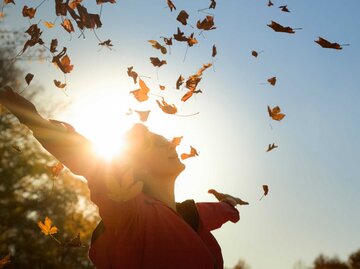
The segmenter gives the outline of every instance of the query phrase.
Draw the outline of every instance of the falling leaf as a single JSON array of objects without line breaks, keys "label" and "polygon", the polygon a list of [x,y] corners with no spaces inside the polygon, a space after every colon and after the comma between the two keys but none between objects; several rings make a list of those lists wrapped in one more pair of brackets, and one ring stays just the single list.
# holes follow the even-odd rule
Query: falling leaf
[{"label": "falling leaf", "polygon": [[136,114],[137,112],[140,118],[141,123],[142,122],[146,122],[148,118],[149,114],[151,111],[152,110],[142,111],[135,110]]},{"label": "falling leaf", "polygon": [[136,99],[140,102],[142,102],[148,100],[148,93],[150,90],[147,86],[144,81],[139,78],[139,83],[140,89],[134,90],[129,92],[132,94],[133,94]]},{"label": "falling leaf", "polygon": [[80,233],[78,233],[76,237],[73,238],[64,244],[64,247],[68,248],[75,247],[82,247],[83,245],[80,238]]},{"label": "falling leaf", "polygon": [[213,189],[208,190],[208,193],[213,194],[218,201],[222,201],[227,199],[228,198],[234,199],[233,200],[237,203],[235,204],[244,205],[248,205],[249,203],[244,201],[241,199],[228,194],[221,193]]},{"label": "falling leaf", "polygon": [[64,19],[64,20],[61,24],[65,30],[69,33],[74,32],[74,29],[72,24],[70,20],[68,19]]},{"label": "falling leaf", "polygon": [[171,12],[174,10],[172,9],[176,10],[176,8],[172,1],[171,0],[167,0],[167,4]]},{"label": "falling leaf", "polygon": [[50,46],[50,51],[51,53],[55,53],[57,51],[56,49],[58,44],[58,40],[56,39],[52,39]]},{"label": "falling leaf", "polygon": [[55,3],[55,10],[56,16],[66,16],[67,14],[67,9],[68,11],[67,4],[65,3],[61,3],[64,1],[60,0],[56,0]]},{"label": "falling leaf", "polygon": [[8,4],[11,3],[15,5],[15,4],[14,0],[4,0],[4,4]]},{"label": "falling leaf", "polygon": [[[316,39],[315,42],[319,44],[321,47],[326,48],[334,49],[339,50],[343,49],[343,48],[340,44],[336,43],[332,43],[325,39],[321,37],[319,37],[317,41]],[[346,45],[348,45],[347,43]]]},{"label": "falling leaf", "polygon": [[5,268],[3,267],[11,262],[10,258],[10,254],[8,254],[1,259],[0,260],[0,268]]},{"label": "falling leaf", "polygon": [[43,40],[40,37],[42,33],[38,27],[37,24],[33,24],[24,32],[30,35],[30,39],[26,41],[23,48],[22,53],[24,53],[28,47],[32,47],[37,44],[42,45],[44,44]]},{"label": "falling leaf", "polygon": [[282,10],[280,11],[286,12],[290,12],[290,11],[287,7],[287,5],[283,5],[278,7]]},{"label": "falling leaf", "polygon": [[72,9],[76,9],[78,4],[79,4],[83,1],[81,0],[72,0],[69,4],[68,2],[68,6]]},{"label": "falling leaf", "polygon": [[177,31],[177,33],[173,35],[174,39],[180,42],[187,42],[188,39],[185,35],[184,37],[184,32],[181,32],[180,28],[178,26]]},{"label": "falling leaf", "polygon": [[181,85],[182,85],[184,81],[184,76],[183,78],[181,74],[177,80],[176,85],[176,89],[179,89]]},{"label": "falling leaf", "polygon": [[128,76],[133,78],[134,82],[135,85],[137,83],[137,79],[138,75],[134,70],[133,72],[133,66],[129,67],[128,66],[128,70],[127,72]]},{"label": "falling leaf", "polygon": [[269,115],[273,120],[280,121],[285,117],[285,114],[281,113],[280,114],[281,110],[278,105],[277,106],[271,109],[269,106],[267,107]]},{"label": "falling leaf", "polygon": [[152,44],[152,48],[153,47],[160,50],[162,54],[166,54],[167,52],[167,51],[166,47],[163,46],[155,40],[148,40],[149,43]]},{"label": "falling leaf", "polygon": [[268,195],[269,189],[268,185],[262,185],[263,190],[264,192],[262,196],[259,200],[262,200],[263,197],[267,195]]},{"label": "falling leaf", "polygon": [[216,7],[216,0],[211,0],[211,2],[209,8],[210,9],[215,9]]},{"label": "falling leaf", "polygon": [[29,8],[26,4],[23,8],[22,13],[23,17],[29,17],[30,19],[34,18],[36,11],[37,10],[33,8]]},{"label": "falling leaf", "polygon": [[[271,24],[266,25],[271,28],[275,31],[278,32],[282,32],[286,33],[293,34],[295,33],[294,29],[290,27],[285,27],[274,21],[272,21]],[[302,28],[296,28],[299,30]]]},{"label": "falling leaf", "polygon": [[38,225],[42,232],[46,235],[51,235],[57,233],[58,229],[56,226],[52,226],[52,222],[51,219],[46,216],[44,222],[40,221],[39,220]]},{"label": "falling leaf", "polygon": [[164,60],[159,61],[161,60],[157,57],[150,57],[151,63],[156,67],[160,67],[165,64],[168,63]]},{"label": "falling leaf", "polygon": [[98,45],[109,47],[112,47],[114,45],[110,43],[112,42],[111,41],[109,38],[108,40],[98,43]]},{"label": "falling leaf", "polygon": [[181,23],[184,25],[187,25],[187,19],[189,18],[189,14],[184,10],[181,10],[176,19]]},{"label": "falling leaf", "polygon": [[254,50],[251,52],[252,56],[254,56],[256,59],[258,56],[258,52]]},{"label": "falling leaf", "polygon": [[204,64],[197,72],[196,74],[189,76],[189,78],[187,79],[185,87],[189,89],[189,91],[183,96],[181,100],[184,102],[188,100],[195,92],[196,88],[198,84],[201,80],[202,79],[201,77],[203,72],[213,64],[209,63],[208,64]]},{"label": "falling leaf", "polygon": [[32,73],[28,73],[25,77],[25,80],[28,85],[29,85],[32,80],[34,76]]},{"label": "falling leaf", "polygon": [[54,79],[53,81],[54,81],[55,86],[61,89],[65,88],[66,87],[66,83],[61,83],[63,82]]},{"label": "falling leaf", "polygon": [[270,7],[274,5],[271,0],[269,0],[267,5],[269,6],[267,7]]},{"label": "falling leaf", "polygon": [[85,7],[78,3],[77,7],[78,15],[74,12],[70,12],[70,9],[69,11],[72,16],[72,18],[76,21],[77,25],[81,30],[85,28],[91,29],[100,28],[102,25],[99,14],[94,14],[88,13],[87,9]]},{"label": "falling leaf", "polygon": [[213,45],[212,50],[212,57],[215,57],[217,54],[217,49],[215,45]]},{"label": "falling leaf", "polygon": [[162,110],[164,112],[168,114],[176,114],[177,112],[177,107],[173,104],[171,105],[167,103],[164,99],[163,97],[162,100],[163,101],[156,100],[156,101],[158,105]]},{"label": "falling leaf", "polygon": [[162,37],[164,41],[165,44],[169,46],[171,46],[173,44],[172,41],[172,37],[168,38],[164,37]]},{"label": "falling leaf", "polygon": [[64,166],[61,162],[57,162],[56,164],[51,166],[47,166],[47,167],[51,173],[53,177],[58,177],[60,173],[64,168]]},{"label": "falling leaf", "polygon": [[196,25],[198,29],[203,30],[212,30],[217,28],[214,25],[214,17],[209,15],[210,16],[206,16],[206,18],[201,21],[199,20]]},{"label": "falling leaf", "polygon": [[43,23],[46,27],[50,29],[54,27],[56,25],[54,23],[46,21],[43,22]]},{"label": "falling leaf", "polygon": [[181,155],[181,159],[184,160],[191,157],[199,156],[197,151],[194,147],[190,146],[190,151],[189,155],[188,153],[182,153]]},{"label": "falling leaf", "polygon": [[181,137],[175,137],[171,140],[171,144],[175,146],[175,147],[179,145],[180,145],[181,141],[183,137],[184,136],[179,136]]},{"label": "falling leaf", "polygon": [[273,144],[269,144],[268,147],[269,148],[265,151],[268,152],[278,147],[277,144],[276,146],[274,142]]},{"label": "falling leaf", "polygon": [[99,4],[108,3],[112,3],[112,4],[116,3],[116,0],[96,0],[96,3]]},{"label": "falling leaf", "polygon": [[73,67],[74,66],[70,64],[70,59],[66,53],[66,47],[64,47],[62,51],[58,54],[54,56],[53,57],[52,62],[53,62],[65,73],[69,73],[72,71]]},{"label": "falling leaf", "polygon": [[160,90],[165,90],[166,87],[163,85],[159,85]]},{"label": "falling leaf", "polygon": [[270,83],[268,84],[271,84],[273,86],[275,86],[277,80],[276,77],[273,77],[266,80]]}]

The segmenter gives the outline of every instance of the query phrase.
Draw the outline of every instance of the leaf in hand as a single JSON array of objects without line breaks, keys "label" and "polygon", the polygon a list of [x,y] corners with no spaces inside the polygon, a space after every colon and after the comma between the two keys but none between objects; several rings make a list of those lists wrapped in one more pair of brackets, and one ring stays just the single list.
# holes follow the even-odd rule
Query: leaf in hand
[{"label": "leaf in hand", "polygon": [[176,19],[181,23],[184,25],[187,25],[187,19],[189,18],[189,14],[184,10],[181,10]]},{"label": "leaf in hand", "polygon": [[45,235],[49,235],[56,234],[58,230],[59,229],[55,226],[52,226],[52,222],[50,218],[46,216],[44,222],[40,221],[39,220],[38,225],[41,230]]},{"label": "leaf in hand", "polygon": [[164,97],[161,102],[158,100],[156,100],[156,101],[158,105],[162,110],[164,112],[168,114],[176,114],[177,112],[177,107],[173,104],[171,105],[167,103],[164,99]]},{"label": "leaf in hand", "polygon": [[135,85],[137,83],[137,79],[138,75],[137,72],[133,71],[133,66],[129,67],[128,66],[128,70],[127,72],[128,76],[133,78],[134,82]]},{"label": "leaf in hand", "polygon": [[27,84],[28,86],[32,80],[34,76],[32,73],[28,73],[25,77],[25,80]]},{"label": "leaf in hand", "polygon": [[163,46],[155,40],[148,40],[149,43],[153,45],[151,46],[161,51],[162,54],[166,54],[167,52],[167,51],[166,47]]},{"label": "leaf in hand", "polygon": [[129,92],[132,94],[133,94],[136,99],[140,102],[142,102],[148,100],[148,94],[150,90],[147,86],[144,81],[139,78],[139,83],[140,89],[134,90]]},{"label": "leaf in hand", "polygon": [[270,144],[268,145],[268,149],[265,151],[268,152],[278,147],[279,146],[275,145],[275,143]]},{"label": "leaf in hand", "polygon": [[161,67],[163,65],[167,63],[166,60],[161,60],[157,57],[150,57],[150,60],[153,65],[153,66],[157,67]]},{"label": "leaf in hand", "polygon": [[66,83],[61,83],[63,82],[54,79],[53,81],[56,87],[62,89],[66,87]]},{"label": "leaf in hand", "polygon": [[285,117],[285,114],[281,113],[280,114],[281,110],[279,106],[277,106],[273,108],[270,108],[269,106],[267,107],[269,115],[273,120],[280,121]]},{"label": "leaf in hand", "polygon": [[222,201],[227,199],[228,198],[234,199],[233,200],[237,203],[234,206],[238,204],[241,205],[248,205],[249,203],[239,198],[232,196],[231,195],[218,192],[216,190],[212,189],[208,190],[208,193],[213,194],[218,201]]},{"label": "leaf in hand", "polygon": [[26,4],[23,8],[22,13],[23,17],[29,17],[29,19],[30,19],[34,18],[36,11],[37,10],[33,8],[29,8]]},{"label": "leaf in hand", "polygon": [[197,151],[194,147],[190,146],[190,153],[182,153],[181,155],[181,159],[184,160],[191,157],[199,156]]},{"label": "leaf in hand", "polygon": [[261,201],[263,197],[267,195],[268,195],[269,189],[268,185],[262,185],[263,190],[264,192],[261,198],[260,199]]}]

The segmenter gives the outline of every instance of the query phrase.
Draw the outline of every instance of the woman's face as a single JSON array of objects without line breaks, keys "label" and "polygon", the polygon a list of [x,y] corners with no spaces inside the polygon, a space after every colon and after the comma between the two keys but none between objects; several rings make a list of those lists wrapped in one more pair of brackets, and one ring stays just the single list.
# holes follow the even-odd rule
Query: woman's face
[{"label": "woman's face", "polygon": [[164,137],[150,132],[150,140],[151,140],[149,148],[146,152],[144,156],[144,167],[151,176],[156,177],[162,178],[169,177],[177,177],[185,168],[185,164],[181,163],[176,150],[176,146]]}]

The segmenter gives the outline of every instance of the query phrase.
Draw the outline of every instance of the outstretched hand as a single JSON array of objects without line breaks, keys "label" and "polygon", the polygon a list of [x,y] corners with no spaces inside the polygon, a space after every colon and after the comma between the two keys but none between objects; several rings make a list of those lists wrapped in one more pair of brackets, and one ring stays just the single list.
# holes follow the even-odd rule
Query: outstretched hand
[{"label": "outstretched hand", "polygon": [[248,205],[249,203],[240,199],[240,198],[235,197],[228,194],[226,194],[220,193],[213,189],[211,189],[207,192],[213,194],[216,198],[217,199],[222,202],[226,202],[232,205],[232,206],[241,205]]},{"label": "outstretched hand", "polygon": [[36,107],[29,101],[25,98],[15,92],[14,92],[12,88],[8,86],[4,86],[6,87],[0,88],[0,103],[4,106],[12,113],[22,122],[26,121],[33,113],[37,113]]}]

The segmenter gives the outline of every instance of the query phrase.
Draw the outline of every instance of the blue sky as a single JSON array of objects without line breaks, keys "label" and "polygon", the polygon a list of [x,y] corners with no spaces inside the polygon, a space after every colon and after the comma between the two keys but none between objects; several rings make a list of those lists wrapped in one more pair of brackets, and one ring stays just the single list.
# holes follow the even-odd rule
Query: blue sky
[{"label": "blue sky", "polygon": [[[240,207],[241,221],[236,224],[226,224],[214,233],[222,248],[226,267],[234,266],[239,259],[243,259],[254,269],[276,268],[281,269],[291,268],[299,259],[309,266],[318,254],[337,255],[343,259],[360,247],[360,207],[360,174],[359,170],[360,152],[359,102],[360,68],[359,36],[360,20],[357,18],[360,2],[355,0],[273,1],[275,5],[269,9],[265,0],[219,0],[214,11],[216,30],[197,36],[199,43],[188,49],[187,56],[183,62],[186,46],[175,42],[170,55],[163,56],[148,44],[146,40],[172,35],[179,25],[187,34],[198,30],[182,26],[175,19],[181,9],[188,10],[191,25],[207,15],[196,10],[209,6],[210,1],[173,1],[178,10],[170,12],[165,1],[119,1],[115,5],[103,5],[102,17],[103,27],[95,31],[102,40],[111,39],[115,49],[100,48],[93,32],[85,31],[86,39],[78,38],[79,32],[70,35],[61,28],[58,20],[54,29],[47,29],[41,25],[44,41],[57,37],[61,46],[66,46],[75,69],[66,78],[68,85],[67,96],[53,86],[52,79],[64,80],[62,73],[51,64],[32,62],[25,66],[25,71],[34,73],[33,89],[38,85],[45,86],[48,104],[71,103],[66,109],[55,116],[72,123],[79,131],[90,137],[102,133],[116,140],[137,118],[124,115],[129,107],[152,110],[148,122],[149,128],[168,137],[183,135],[184,139],[178,151],[185,152],[192,145],[199,150],[201,156],[184,161],[187,167],[178,179],[176,193],[179,200],[193,198],[197,201],[215,201],[207,192],[210,187],[232,194],[250,202],[248,207]],[[191,117],[180,117],[163,114],[155,105],[155,95],[146,104],[137,104],[127,92],[137,88],[125,72],[130,65],[140,74],[150,78],[143,78],[155,94],[160,94],[178,106],[180,114],[201,113]],[[211,62],[211,48],[214,43],[219,50],[213,68],[206,70],[199,86],[204,92],[182,104],[179,100],[186,90],[178,91],[173,88],[179,73],[186,77],[196,72],[204,63]],[[5,25],[11,29],[26,28],[30,21],[21,17],[22,1],[17,1],[17,5],[4,8],[7,15]],[[52,21],[56,18],[52,1],[46,1],[39,9],[36,18],[30,22],[35,24],[39,19]],[[265,25],[272,20],[290,26],[304,28],[291,35],[275,32]],[[351,44],[340,51],[323,49],[313,41],[320,36],[334,42]],[[281,122],[269,121],[266,106],[279,105],[286,116]],[[166,59],[169,63],[156,71],[148,59],[153,56]],[[262,191],[261,184],[269,184],[270,194],[259,202]],[[275,87],[261,84],[273,75],[278,79]],[[91,12],[97,13],[101,8],[87,1],[86,5]],[[275,142],[280,147],[266,154],[267,144]],[[281,12],[278,6],[286,3],[291,13]],[[257,59],[251,56],[251,50],[264,51]],[[157,88],[159,82],[168,88],[162,93]],[[25,1],[28,6],[35,6],[39,1]]]}]

